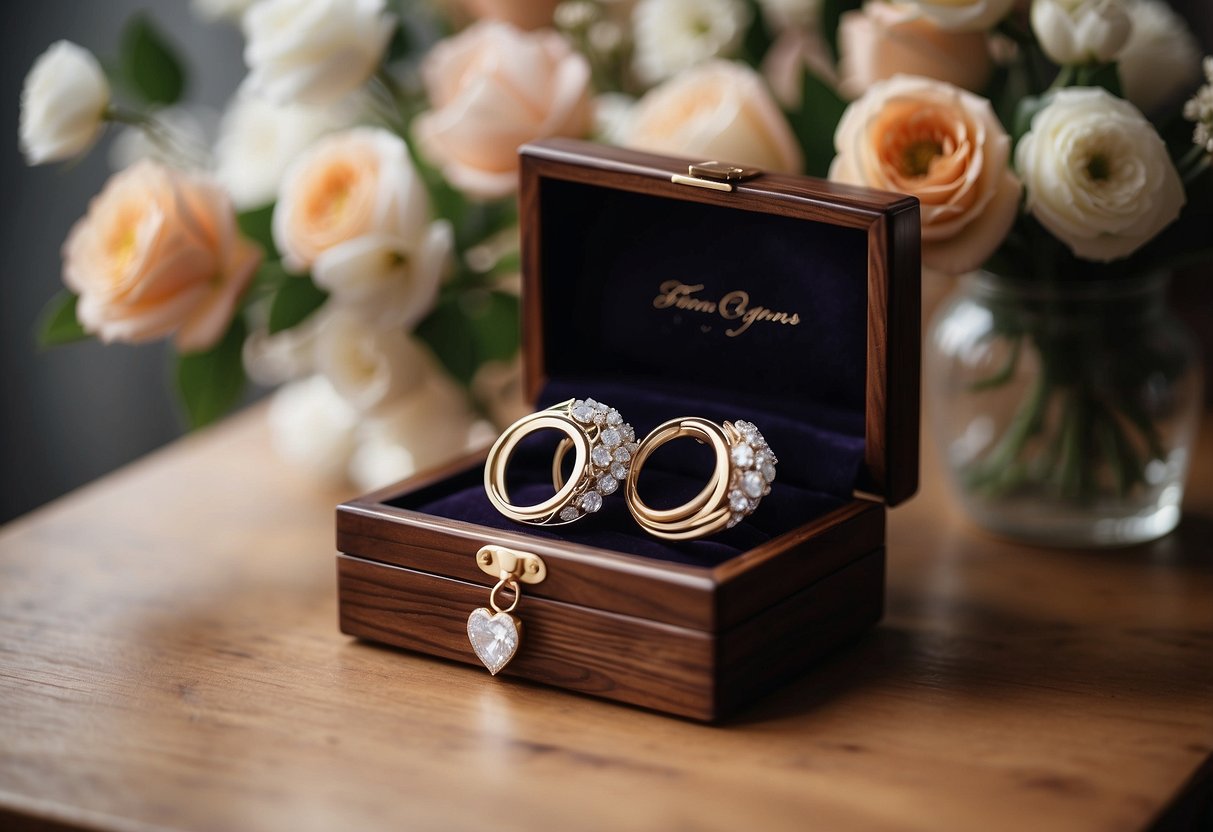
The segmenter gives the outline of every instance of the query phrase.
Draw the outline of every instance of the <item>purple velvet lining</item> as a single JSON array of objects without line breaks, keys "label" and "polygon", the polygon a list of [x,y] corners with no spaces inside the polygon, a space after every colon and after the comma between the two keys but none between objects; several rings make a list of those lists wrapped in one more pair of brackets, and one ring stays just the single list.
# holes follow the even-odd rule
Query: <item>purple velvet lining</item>
[{"label": "purple velvet lining", "polygon": [[[867,240],[863,231],[774,215],[673,200],[548,179],[541,191],[544,358],[549,382],[540,395],[539,408],[573,397],[592,397],[618,408],[641,437],[666,419],[693,414],[717,421],[744,419],[755,422],[779,458],[777,481],[756,512],[737,527],[709,539],[672,543],[649,537],[630,519],[620,486],[599,513],[570,525],[547,529],[521,526],[497,514],[485,496],[480,466],[391,503],[436,516],[670,561],[714,566],[849,502],[859,478],[864,450],[866,388]],[[690,440],[681,440],[651,458],[640,481],[641,494],[656,507],[669,507],[695,495],[705,482],[713,460]],[[511,501],[531,505],[551,496],[550,463],[557,436],[552,432],[520,445],[510,465]],[[745,321],[722,316],[723,300],[736,290],[747,293],[747,309],[760,305],[799,323],[759,320],[730,336]],[[654,304],[663,284],[671,280],[698,287],[686,308]]]}]

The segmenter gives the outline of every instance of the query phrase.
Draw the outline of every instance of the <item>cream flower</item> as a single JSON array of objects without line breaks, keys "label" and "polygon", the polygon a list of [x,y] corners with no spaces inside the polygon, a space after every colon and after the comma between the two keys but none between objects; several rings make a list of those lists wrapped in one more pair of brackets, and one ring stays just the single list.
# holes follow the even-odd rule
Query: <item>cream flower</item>
[{"label": "cream flower", "polygon": [[1213,56],[1206,56],[1203,61],[1203,69],[1207,83],[1200,88],[1194,97],[1185,103],[1183,113],[1186,120],[1196,122],[1193,133],[1193,142],[1204,149],[1213,156]]},{"label": "cream flower", "polygon": [[439,369],[428,373],[422,384],[395,400],[389,407],[366,422],[361,432],[359,445],[350,463],[350,476],[360,488],[368,490],[384,486],[419,472],[439,466],[472,449],[481,434],[475,417],[463,392]]},{"label": "cream flower", "polygon": [[369,326],[360,316],[335,310],[325,316],[315,341],[315,360],[317,369],[349,404],[361,413],[373,413],[391,405],[403,395],[417,388],[432,370],[432,359],[426,350],[399,328],[380,328]]},{"label": "cream flower", "polygon": [[828,173],[831,180],[910,194],[920,199],[923,266],[945,273],[958,274],[978,268],[1003,241],[1017,214],[1022,186],[1008,167],[1011,141],[986,100],[942,82],[911,76],[899,76],[873,85],[866,94],[848,106],[836,130],[834,141],[837,154]]},{"label": "cream flower", "polygon": [[901,74],[924,76],[975,91],[982,89],[989,78],[992,67],[986,35],[978,32],[947,31],[921,15],[913,5],[868,0],[860,10],[842,14],[838,31],[840,91],[846,98],[856,98],[876,82]]},{"label": "cream flower", "polygon": [[359,87],[375,72],[396,25],[396,17],[385,12],[385,0],[260,0],[244,14],[243,25],[246,41],[244,56],[249,69],[249,83],[268,98],[283,103],[291,101],[314,105],[331,104]]},{"label": "cream flower", "polygon": [[345,485],[348,467],[357,446],[359,415],[333,388],[323,376],[313,376],[304,380],[288,384],[276,391],[270,401],[267,415],[272,445],[281,458],[321,480],[335,486]]},{"label": "cream flower", "polygon": [[89,51],[65,39],[52,45],[36,59],[25,79],[21,95],[19,126],[20,145],[28,164],[35,165],[64,160],[85,152],[96,140],[103,128],[110,99],[110,88],[99,63]]},{"label": "cream flower", "polygon": [[425,155],[439,166],[450,183],[473,197],[484,199],[507,196],[517,188],[518,147],[528,141],[551,136],[584,137],[593,128],[589,65],[558,32],[547,30],[527,33],[505,23],[482,21],[434,47],[422,65],[423,76],[433,109],[415,119],[415,135]]},{"label": "cream flower", "polygon": [[227,329],[240,298],[261,261],[261,250],[239,235],[232,206],[222,188],[207,178],[172,170],[150,161],[142,161],[114,175],[90,205],[87,215],[73,227],[63,247],[64,281],[79,296],[77,316],[84,329],[103,340],[136,343],[158,339],[174,333],[177,348],[185,353],[213,347]]},{"label": "cream flower", "polygon": [[429,216],[429,199],[401,138],[381,128],[356,128],[324,137],[291,163],[284,176],[272,223],[274,239],[288,268],[299,272],[311,269],[325,252],[370,234],[396,239],[401,252],[415,250],[426,234]]},{"label": "cream flower", "polygon": [[1129,39],[1117,57],[1118,68],[1125,97],[1145,113],[1155,112],[1189,90],[1200,77],[1200,53],[1197,41],[1180,16],[1161,0],[1135,0],[1127,5],[1133,27]]},{"label": "cream flower", "polygon": [[640,0],[633,12],[633,22],[635,46],[634,62],[637,75],[648,84],[663,81],[708,59],[731,56],[741,44],[750,21],[750,12],[742,0]]},{"label": "cream flower", "polygon": [[453,233],[449,222],[442,220],[431,224],[426,234],[419,240],[410,240],[392,234],[371,233],[333,247],[320,254],[313,267],[314,282],[331,294],[330,304],[356,312],[367,323],[383,327],[392,326],[410,329],[431,310],[436,300],[441,282],[449,267],[453,248]]},{"label": "cream flower", "polygon": [[1133,24],[1122,0],[1032,0],[1030,15],[1031,25],[1042,49],[1051,60],[1060,65],[1076,65],[1113,60],[1128,40]]},{"label": "cream flower", "polygon": [[222,118],[215,150],[215,175],[232,196],[234,204],[241,210],[265,206],[274,201],[288,165],[321,136],[348,123],[349,115],[334,107],[314,107],[296,104],[277,104],[258,96],[246,81],[237,91]]},{"label": "cream flower", "polygon": [[954,31],[981,32],[987,31],[1009,14],[1017,0],[909,0],[928,18],[942,28]]},{"label": "cream flower", "polygon": [[639,101],[629,119],[623,144],[645,150],[733,162],[779,172],[799,172],[803,166],[802,153],[788,124],[759,75],[744,64],[715,60],[706,62],[651,90]]},{"label": "cream flower", "polygon": [[1068,88],[1057,91],[1049,103],[1033,117],[1030,129],[1016,147],[1015,163],[1027,190],[1026,209],[1080,258],[1104,262],[1128,256],[1176,219],[1185,201],[1182,183],[1159,134],[1133,105],[1099,88]]}]

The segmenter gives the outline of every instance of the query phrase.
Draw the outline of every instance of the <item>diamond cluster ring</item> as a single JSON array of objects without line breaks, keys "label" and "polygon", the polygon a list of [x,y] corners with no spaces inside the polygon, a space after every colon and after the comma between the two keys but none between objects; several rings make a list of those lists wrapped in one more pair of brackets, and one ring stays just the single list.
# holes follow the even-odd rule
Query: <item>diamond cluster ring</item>
[{"label": "diamond cluster ring", "polygon": [[[742,420],[720,424],[697,417],[685,417],[667,421],[652,431],[641,443],[632,460],[632,468],[626,487],[627,504],[635,520],[648,532],[657,537],[672,540],[693,539],[713,534],[734,526],[752,513],[769,490],[775,478],[777,459],[762,435],[753,424]],[[715,466],[709,481],[695,497],[678,507],[662,510],[651,508],[639,496],[637,485],[640,470],[651,454],[668,442],[684,436],[711,445],[716,455]]]},{"label": "diamond cluster ring", "polygon": [[[520,419],[504,431],[491,448],[485,468],[485,489],[494,507],[504,515],[518,522],[540,525],[559,525],[573,522],[600,509],[605,497],[615,492],[628,477],[633,457],[638,449],[633,428],[625,422],[617,410],[591,399],[571,399]],[[565,434],[553,457],[552,479],[556,492],[551,498],[533,505],[517,506],[510,502],[505,480],[506,469],[518,444],[533,432],[552,428]],[[572,471],[566,482],[561,464],[570,449],[575,453]]]}]

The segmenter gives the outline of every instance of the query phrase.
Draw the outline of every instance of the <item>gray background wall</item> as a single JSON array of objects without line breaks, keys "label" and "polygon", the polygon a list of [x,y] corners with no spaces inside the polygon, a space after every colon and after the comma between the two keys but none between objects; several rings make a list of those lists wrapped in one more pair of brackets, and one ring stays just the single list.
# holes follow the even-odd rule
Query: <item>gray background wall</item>
[{"label": "gray background wall", "polygon": [[[162,347],[103,347],[93,341],[40,353],[33,347],[33,324],[44,304],[60,287],[59,248],[69,228],[107,178],[106,142],[75,168],[25,168],[16,145],[18,104],[22,80],[33,60],[54,40],[67,37],[102,55],[114,52],[122,25],[130,13],[140,8],[150,11],[193,67],[189,100],[219,107],[244,74],[239,33],[227,24],[205,24],[192,17],[186,0],[139,2],[132,0],[38,0],[32,3],[5,3],[0,38],[0,352],[0,523],[21,514],[176,437],[181,424],[167,387],[168,364]],[[1193,21],[1207,50],[1213,42],[1213,0],[1175,0],[1175,4]],[[1185,300],[1182,308],[1209,311],[1211,277],[1206,273],[1178,287]]]}]

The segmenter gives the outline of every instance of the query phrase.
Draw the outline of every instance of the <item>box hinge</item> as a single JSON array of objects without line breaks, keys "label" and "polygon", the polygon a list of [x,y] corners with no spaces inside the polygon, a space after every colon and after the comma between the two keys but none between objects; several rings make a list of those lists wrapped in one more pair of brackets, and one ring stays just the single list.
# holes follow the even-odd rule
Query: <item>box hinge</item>
[{"label": "box hinge", "polygon": [[539,584],[546,578],[546,565],[540,557],[532,553],[515,550],[496,545],[485,545],[476,554],[476,561],[479,569],[494,578],[503,580],[510,578],[525,584]]},{"label": "box hinge", "polygon": [[762,171],[756,168],[748,168],[716,161],[707,161],[689,165],[687,174],[673,174],[670,179],[674,183],[721,191],[732,191],[737,183],[760,175]]}]

